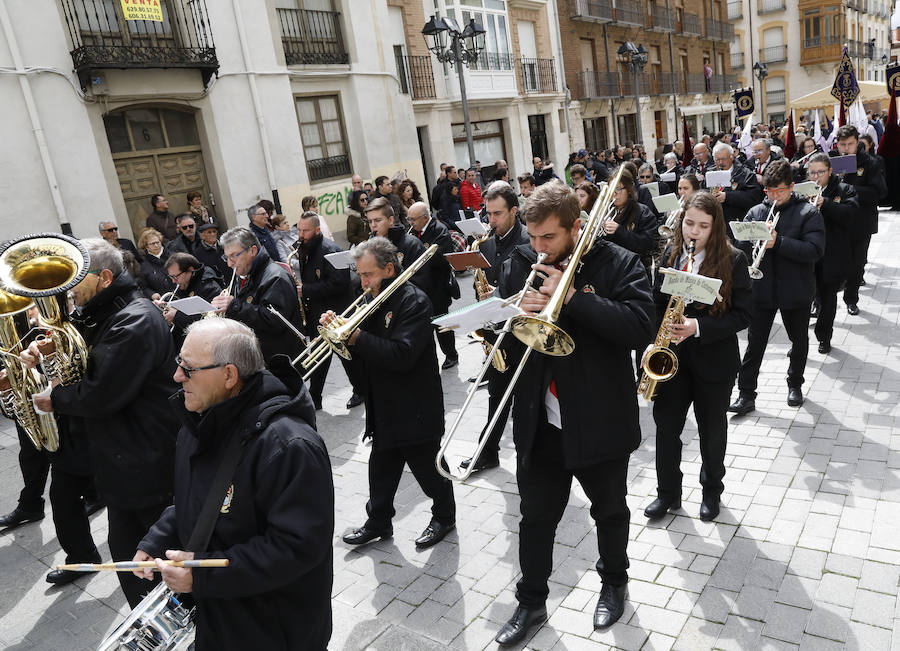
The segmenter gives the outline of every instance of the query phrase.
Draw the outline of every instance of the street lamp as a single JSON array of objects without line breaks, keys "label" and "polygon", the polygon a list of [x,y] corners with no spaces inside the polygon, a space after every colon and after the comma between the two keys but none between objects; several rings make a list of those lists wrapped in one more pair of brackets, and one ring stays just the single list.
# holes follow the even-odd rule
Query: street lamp
[{"label": "street lamp", "polygon": [[633,79],[637,133],[637,139],[642,146],[643,144],[639,99],[638,76],[648,62],[648,53],[642,44],[636,46],[631,42],[626,42],[617,50],[618,58],[622,63],[631,68]]},{"label": "street lamp", "polygon": [[756,62],[753,66],[753,72],[760,83],[761,118],[762,122],[766,122],[766,114],[765,110],[766,108],[764,103],[765,99],[763,91],[763,81],[768,75],[768,71],[767,64],[762,62]]},{"label": "street lamp", "polygon": [[[440,62],[457,66],[467,145],[470,160],[469,167],[474,167],[475,163],[474,145],[468,107],[464,74],[462,69],[463,65],[469,67],[476,62],[485,45],[485,29],[472,18],[462,31],[455,19],[450,17],[443,18],[433,15],[421,30],[428,48]],[[448,45],[448,35],[450,40]]]}]

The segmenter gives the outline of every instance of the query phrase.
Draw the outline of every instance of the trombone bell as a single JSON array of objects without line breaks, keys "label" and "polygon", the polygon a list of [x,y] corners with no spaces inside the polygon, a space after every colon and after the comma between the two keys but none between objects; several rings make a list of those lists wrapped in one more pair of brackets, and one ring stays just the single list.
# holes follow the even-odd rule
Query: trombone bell
[{"label": "trombone bell", "polygon": [[574,351],[575,345],[570,335],[557,325],[537,316],[529,315],[518,315],[512,318],[511,327],[511,332],[516,338],[529,347],[547,355],[556,356],[567,356]]}]

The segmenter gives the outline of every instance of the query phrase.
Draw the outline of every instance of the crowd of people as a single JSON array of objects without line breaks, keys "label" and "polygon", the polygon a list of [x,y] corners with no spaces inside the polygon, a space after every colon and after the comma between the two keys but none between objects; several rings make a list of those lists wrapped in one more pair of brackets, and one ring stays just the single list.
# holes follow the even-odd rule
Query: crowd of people
[{"label": "crowd of people", "polygon": [[[657,495],[644,514],[655,519],[682,506],[681,435],[691,404],[697,420],[702,458],[700,519],[716,519],[724,487],[728,414],[754,411],[760,367],[777,312],[792,343],[786,379],[788,406],[801,406],[811,317],[820,355],[830,353],[838,293],[856,316],[868,245],[878,226],[878,205],[888,197],[883,164],[852,125],[835,129],[834,150],[825,152],[800,123],[796,155],[787,160],[781,132],[760,124],[746,137],[737,130],[659,146],[651,157],[639,144],[572,154],[562,170],[536,156],[529,171],[514,176],[502,159],[487,180],[479,163],[462,172],[447,164],[426,197],[409,178],[352,178],[345,225],[354,264],[350,268],[329,262],[340,250],[313,196],[304,198],[296,225],[264,200],[248,208],[246,225],[223,230],[194,192],[176,217],[158,194],[136,244],[120,236],[114,220],[99,222],[99,237],[81,240],[91,262],[71,292],[73,322],[90,348],[85,377],[33,398],[36,407],[55,416],[63,432],[59,451],[37,451],[19,424],[24,487],[16,510],[0,519],[9,528],[44,518],[43,489],[50,472],[50,498],[58,538],[71,564],[100,561],[87,518],[105,504],[109,515],[109,550],[115,560],[156,561],[159,571],[119,572],[121,587],[134,608],[157,580],[196,602],[196,649],[325,649],[330,638],[334,489],[327,448],[315,430],[331,356],[313,369],[298,368],[299,354],[318,345],[319,329],[339,326],[350,303],[368,306],[365,320],[341,341],[349,357],[340,357],[353,390],[348,409],[365,404],[364,439],[371,438],[365,523],[342,536],[347,545],[358,546],[393,535],[394,499],[405,465],[433,504],[431,518],[414,544],[427,550],[457,526],[453,484],[435,461],[445,431],[441,373],[458,365],[457,336],[431,324],[461,296],[459,278],[444,254],[477,248],[488,262],[476,299],[515,297],[536,270],[535,285],[520,297],[521,311],[538,314],[562,286],[559,323],[576,346],[569,356],[531,355],[511,336],[500,351],[507,367],[487,371],[488,413],[482,454],[465,459],[460,466],[480,473],[499,465],[499,443],[511,412],[521,510],[517,608],[495,639],[503,646],[516,645],[545,618],[555,533],[576,477],[591,503],[602,586],[594,613],[594,627],[606,628],[621,618],[627,599],[629,510],[626,503],[628,459],[641,443],[637,386],[646,370],[644,350],[664,333],[678,362],[677,373],[654,389]],[[719,299],[710,305],[691,303],[671,322],[663,280],[670,269],[719,279]],[[757,242],[736,240],[729,222],[765,222],[770,236]],[[587,223],[600,224],[572,276],[563,277]],[[162,562],[226,557],[229,567],[194,570]],[[491,230],[476,242],[461,233],[458,222],[479,216]],[[29,343],[19,357],[25,368],[40,368],[39,342]],[[207,313],[186,313],[176,301],[194,296],[210,303]],[[832,155],[856,156],[853,174],[832,172]],[[657,198],[671,193],[679,200],[679,209],[660,213]],[[54,569],[46,580],[63,585],[82,575]],[[428,251],[431,256],[405,283],[398,276]],[[794,183],[809,179],[818,189],[809,197],[794,193]],[[521,359],[525,365],[508,401],[501,400]],[[728,182],[706,183],[713,171],[729,173]],[[746,351],[740,356],[738,332],[748,329]],[[488,346],[502,323],[485,329]]]}]

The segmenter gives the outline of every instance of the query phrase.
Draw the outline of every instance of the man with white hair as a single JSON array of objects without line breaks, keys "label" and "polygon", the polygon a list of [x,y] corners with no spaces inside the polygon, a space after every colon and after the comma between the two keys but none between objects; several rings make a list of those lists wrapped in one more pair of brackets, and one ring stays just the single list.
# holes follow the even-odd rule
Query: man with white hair
[{"label": "man with white hair", "polygon": [[138,254],[137,250],[133,242],[126,238],[120,238],[116,222],[112,220],[99,221],[98,229],[100,236],[114,246],[125,251],[128,251],[137,258]]},{"label": "man with white hair", "polygon": [[761,187],[763,174],[768,165],[773,161],[782,157],[772,151],[773,143],[769,138],[762,137],[753,142],[752,146],[756,177]]},{"label": "man with white hair", "polygon": [[[731,172],[731,181],[729,185],[717,188],[708,188],[716,193],[716,198],[722,205],[726,224],[732,221],[742,221],[751,207],[763,202],[763,192],[753,172],[735,159],[734,151],[731,145],[719,142],[713,148],[713,158],[718,170]],[[726,232],[733,241],[733,234],[729,227]]]},{"label": "man with white hair", "polygon": [[694,157],[689,166],[686,172],[692,173],[702,182],[707,171],[715,171],[715,164],[710,154],[708,146],[705,143],[701,142],[693,146],[693,153]]},{"label": "man with white hair", "polygon": [[[181,422],[175,464],[176,481],[174,504],[166,509],[136,546],[135,561],[155,560],[164,582],[176,593],[191,593],[196,604],[196,648],[220,650],[258,648],[279,651],[325,649],[331,634],[332,542],[334,527],[334,490],[329,455],[315,428],[315,414],[310,396],[305,390],[295,395],[265,369],[260,344],[250,328],[236,321],[222,318],[202,320],[191,325],[178,358],[174,379],[183,388],[170,402]],[[197,570],[165,566],[160,559],[189,560],[226,557],[228,568]],[[154,573],[148,569],[134,572],[139,578],[150,579]]]}]

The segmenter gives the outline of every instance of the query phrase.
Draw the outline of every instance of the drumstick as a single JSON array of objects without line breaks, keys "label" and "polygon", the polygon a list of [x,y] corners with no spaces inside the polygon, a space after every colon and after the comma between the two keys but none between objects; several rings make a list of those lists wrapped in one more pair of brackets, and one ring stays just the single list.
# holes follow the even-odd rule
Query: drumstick
[{"label": "drumstick", "polygon": [[[98,564],[89,563],[56,565],[54,569],[80,572],[113,571],[132,571],[140,569],[146,569],[159,570],[155,561],[123,561]],[[202,568],[209,568],[226,567],[230,564],[228,559],[199,559],[182,561],[162,560],[163,565],[173,567]]]}]

